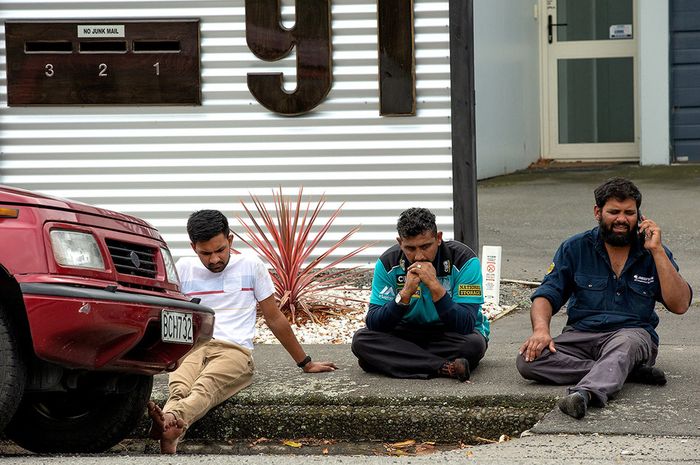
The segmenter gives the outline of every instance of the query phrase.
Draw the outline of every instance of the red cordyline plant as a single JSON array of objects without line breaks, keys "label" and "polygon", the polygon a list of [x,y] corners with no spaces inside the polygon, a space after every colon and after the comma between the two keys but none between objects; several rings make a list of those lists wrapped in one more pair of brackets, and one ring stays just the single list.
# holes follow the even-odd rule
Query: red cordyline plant
[{"label": "red cordyline plant", "polygon": [[[358,267],[343,269],[334,268],[339,264],[351,258],[372,245],[368,243],[357,248],[351,252],[322,265],[329,256],[359,230],[359,226],[354,227],[339,240],[318,256],[310,257],[332,225],[344,204],[340,205],[322,225],[315,224],[326,202],[324,194],[312,209],[311,202],[303,205],[303,188],[299,189],[296,199],[283,195],[281,188],[272,192],[275,208],[274,215],[256,195],[249,194],[262,222],[256,220],[255,215],[241,199],[241,203],[251,224],[246,223],[241,217],[237,217],[248,237],[233,233],[268,261],[272,268],[272,277],[280,308],[292,322],[298,322],[297,312],[301,311],[314,322],[319,322],[315,312],[335,313],[352,309],[341,302],[362,302],[351,297],[329,291],[340,291],[352,289],[347,282],[358,274]],[[313,227],[319,227],[318,232],[312,234]]]}]

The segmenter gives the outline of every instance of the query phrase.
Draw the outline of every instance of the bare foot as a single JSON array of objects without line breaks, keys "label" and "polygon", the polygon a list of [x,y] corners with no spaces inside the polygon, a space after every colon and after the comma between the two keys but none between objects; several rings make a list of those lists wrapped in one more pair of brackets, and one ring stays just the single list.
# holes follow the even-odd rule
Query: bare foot
[{"label": "bare foot", "polygon": [[166,413],[165,428],[160,440],[161,454],[175,454],[176,452],[178,442],[180,438],[184,433],[187,426],[184,421],[180,419],[176,419],[172,413]]},{"label": "bare foot", "polygon": [[149,401],[147,405],[148,413],[152,421],[151,426],[149,432],[149,437],[153,439],[160,440],[162,435],[166,428],[165,417],[163,412],[159,406],[152,401]]}]

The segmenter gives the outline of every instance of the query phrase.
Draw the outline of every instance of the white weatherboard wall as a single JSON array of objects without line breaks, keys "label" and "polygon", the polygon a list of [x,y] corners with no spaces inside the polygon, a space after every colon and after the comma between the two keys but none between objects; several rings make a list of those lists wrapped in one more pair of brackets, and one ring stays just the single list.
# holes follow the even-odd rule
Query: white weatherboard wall
[{"label": "white weatherboard wall", "polygon": [[475,81],[476,103],[476,143],[478,178],[482,179],[505,174],[521,169],[538,160],[540,155],[539,76],[538,23],[534,16],[537,0],[474,0]]},{"label": "white weatherboard wall", "polygon": [[[339,239],[350,227],[362,223],[362,229],[342,252],[371,241],[379,242],[354,261],[358,264],[373,264],[380,252],[395,242],[395,218],[408,206],[424,206],[434,211],[447,238],[453,236],[452,202],[448,1],[415,0],[417,111],[416,117],[379,117],[376,0],[332,0],[333,61],[334,83],[328,98],[310,114],[300,117],[279,117],[265,109],[251,96],[246,84],[247,72],[282,70],[291,81],[287,90],[294,89],[295,56],[273,63],[260,62],[246,47],[244,0],[130,0],[36,1],[2,0],[1,20],[56,20],[195,18],[201,19],[202,106],[95,106],[7,107],[4,26],[0,51],[0,182],[90,203],[142,217],[159,229],[177,257],[192,254],[185,231],[186,217],[197,208],[222,209],[232,219],[243,211],[238,202],[252,192],[270,201],[272,189],[281,186],[292,195],[301,184],[313,200],[325,192],[330,209],[345,201],[343,212],[326,239]],[[283,21],[288,27],[294,23],[293,0],[284,0]]]}]

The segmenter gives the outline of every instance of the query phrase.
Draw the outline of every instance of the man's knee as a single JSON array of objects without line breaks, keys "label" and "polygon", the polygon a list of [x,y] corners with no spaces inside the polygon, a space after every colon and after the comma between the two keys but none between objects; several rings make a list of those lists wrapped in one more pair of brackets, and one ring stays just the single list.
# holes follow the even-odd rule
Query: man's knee
[{"label": "man's knee", "polygon": [[354,333],[351,343],[351,350],[355,356],[360,357],[365,353],[367,346],[368,342],[372,339],[372,334],[374,332],[366,328],[361,328]]},{"label": "man's knee", "polygon": [[640,334],[640,330],[630,329],[622,329],[615,333],[611,340],[611,348],[623,354],[628,354],[633,357],[638,351],[642,351],[646,352],[651,346],[650,339],[647,335],[646,331]]},{"label": "man's knee", "polygon": [[532,363],[526,362],[524,358],[521,354],[517,354],[515,362],[516,362],[516,367],[521,376],[526,379],[531,380],[535,380],[536,378],[533,373],[532,367],[533,367]]},{"label": "man's knee", "polygon": [[466,337],[462,337],[462,340],[458,346],[457,351],[458,357],[462,357],[468,359],[472,363],[478,362],[485,354],[487,347],[487,343],[484,337],[477,333],[472,333]]}]

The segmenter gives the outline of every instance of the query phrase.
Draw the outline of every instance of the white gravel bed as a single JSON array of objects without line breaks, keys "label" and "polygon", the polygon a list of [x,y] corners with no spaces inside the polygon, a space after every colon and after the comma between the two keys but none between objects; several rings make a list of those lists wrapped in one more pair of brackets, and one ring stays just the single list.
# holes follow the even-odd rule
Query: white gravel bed
[{"label": "white gravel bed", "polygon": [[[367,306],[354,312],[350,312],[338,317],[329,318],[323,325],[310,322],[302,326],[292,325],[292,329],[301,344],[349,344],[354,333],[359,329],[365,326],[364,320]],[[500,302],[498,306],[487,302],[481,310],[485,313],[491,322],[518,308],[529,308],[530,301],[529,296],[534,290],[528,286],[509,283],[501,283]],[[256,326],[257,333],[254,339],[254,344],[262,344],[279,343],[271,332],[262,318],[258,318]],[[369,300],[370,290],[364,289],[355,292],[355,298],[365,301]]]}]

